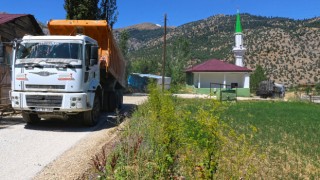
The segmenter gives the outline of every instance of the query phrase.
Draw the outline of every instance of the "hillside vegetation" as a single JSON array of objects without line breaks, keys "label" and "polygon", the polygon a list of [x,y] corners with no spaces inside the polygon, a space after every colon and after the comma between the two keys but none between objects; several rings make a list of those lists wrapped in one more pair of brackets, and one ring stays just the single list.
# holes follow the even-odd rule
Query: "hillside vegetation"
[{"label": "hillside vegetation", "polygon": [[[244,62],[247,67],[254,70],[257,65],[261,65],[265,70],[269,78],[278,82],[286,84],[288,86],[292,85],[316,83],[320,81],[320,18],[307,19],[303,20],[295,20],[286,18],[274,17],[264,17],[247,14],[241,14],[241,19],[244,36],[244,43],[247,49]],[[170,51],[172,45],[178,38],[182,37],[189,41],[191,54],[190,63],[185,63],[185,68],[199,62],[214,58],[224,60],[233,63],[234,59],[232,48],[234,45],[234,36],[235,16],[225,15],[217,15],[198,21],[189,23],[176,27],[169,27],[167,36],[168,42],[168,51]],[[160,73],[162,59],[163,33],[163,28],[153,24],[148,23],[133,26],[125,28],[129,34],[129,49],[128,58],[131,62],[142,60],[153,65],[152,73]],[[115,34],[117,35],[125,29],[116,29]],[[169,52],[167,57],[169,64],[172,57]]]}]

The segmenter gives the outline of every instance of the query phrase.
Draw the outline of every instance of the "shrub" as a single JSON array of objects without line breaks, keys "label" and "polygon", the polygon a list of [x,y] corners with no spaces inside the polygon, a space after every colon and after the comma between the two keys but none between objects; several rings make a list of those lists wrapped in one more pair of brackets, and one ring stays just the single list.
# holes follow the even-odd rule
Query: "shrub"
[{"label": "shrub", "polygon": [[320,95],[320,83],[317,83],[315,86],[315,90],[317,95]]},{"label": "shrub", "polygon": [[251,162],[252,158],[256,157],[254,146],[250,145],[250,140],[253,136],[255,128],[248,134],[239,134],[228,125],[220,117],[221,114],[228,106],[217,101],[209,99],[179,99],[173,96],[168,92],[161,93],[157,88],[153,87],[150,91],[148,102],[140,106],[128,123],[122,137],[121,141],[111,154],[105,169],[100,177],[107,178],[132,179],[173,179],[183,177],[187,179],[217,179],[248,178],[254,171],[254,166]]}]

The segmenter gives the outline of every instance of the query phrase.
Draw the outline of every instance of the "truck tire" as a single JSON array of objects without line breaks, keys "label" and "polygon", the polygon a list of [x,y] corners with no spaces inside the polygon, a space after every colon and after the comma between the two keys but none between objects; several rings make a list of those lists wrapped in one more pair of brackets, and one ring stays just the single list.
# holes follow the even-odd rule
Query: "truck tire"
[{"label": "truck tire", "polygon": [[24,121],[28,124],[35,124],[39,122],[40,120],[40,119],[37,114],[32,113],[22,112],[22,116]]},{"label": "truck tire", "polygon": [[123,94],[122,90],[118,90],[117,93],[118,107],[118,109],[121,109],[123,106]]},{"label": "truck tire", "polygon": [[117,94],[115,91],[112,91],[108,93],[108,112],[115,112],[116,108],[118,107]]},{"label": "truck tire", "polygon": [[103,97],[103,101],[102,99],[103,103],[102,101],[103,107],[101,108],[102,112],[108,112],[108,104],[109,102],[108,97],[108,93],[106,92],[104,92]]},{"label": "truck tire", "polygon": [[100,98],[96,95],[94,99],[93,107],[92,110],[84,112],[83,112],[82,116],[83,114],[83,124],[87,126],[93,126],[97,124],[99,119],[101,109]]}]

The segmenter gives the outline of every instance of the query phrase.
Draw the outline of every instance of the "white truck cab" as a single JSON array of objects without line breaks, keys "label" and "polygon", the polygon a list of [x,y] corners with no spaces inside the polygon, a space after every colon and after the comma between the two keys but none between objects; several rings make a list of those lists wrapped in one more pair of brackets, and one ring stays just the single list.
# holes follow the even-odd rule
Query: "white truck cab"
[{"label": "white truck cab", "polygon": [[17,110],[21,110],[24,119],[28,122],[38,121],[42,117],[46,118],[53,117],[67,117],[82,112],[91,111],[94,105],[94,100],[96,91],[100,85],[99,67],[97,51],[97,42],[88,36],[80,35],[74,36],[26,36],[20,41],[15,42],[13,50],[12,79],[12,88],[11,95],[12,107]]},{"label": "white truck cab", "polygon": [[[46,119],[51,118],[68,118],[75,115],[87,125],[96,125],[101,110],[106,111],[114,111],[121,108],[123,103],[123,90],[125,87],[125,61],[113,37],[112,31],[108,24],[105,20],[49,20],[48,27],[51,35],[47,36],[25,36],[20,40],[16,40],[11,43],[12,47],[11,61],[12,77],[11,103],[13,108],[22,112],[23,119],[28,123],[36,123],[42,118]],[[0,64],[5,56],[4,46],[0,41]]]}]

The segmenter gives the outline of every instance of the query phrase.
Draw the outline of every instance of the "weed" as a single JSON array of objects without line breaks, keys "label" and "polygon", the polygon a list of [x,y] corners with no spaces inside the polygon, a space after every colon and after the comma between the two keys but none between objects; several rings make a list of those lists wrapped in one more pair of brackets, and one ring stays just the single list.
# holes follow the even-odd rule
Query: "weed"
[{"label": "weed", "polygon": [[106,153],[106,149],[103,147],[101,150],[101,151],[100,155],[96,155],[91,158],[91,166],[94,168],[95,172],[98,172],[100,177],[100,175],[106,176],[106,174],[104,173],[106,173],[105,169],[107,162]]},{"label": "weed", "polygon": [[128,123],[123,134],[121,141],[115,149],[112,158],[105,160],[113,166],[105,168],[104,177],[108,178],[125,179],[176,179],[180,178],[191,179],[228,179],[245,177],[250,177],[255,171],[254,165],[250,162],[253,158],[257,159],[255,148],[250,142],[255,132],[253,130],[245,134],[240,134],[229,126],[220,116],[228,109],[229,104],[222,103],[209,99],[195,99],[191,100],[181,99],[174,97],[168,92],[161,92],[154,87],[149,90],[150,94],[147,102],[139,107]]}]

